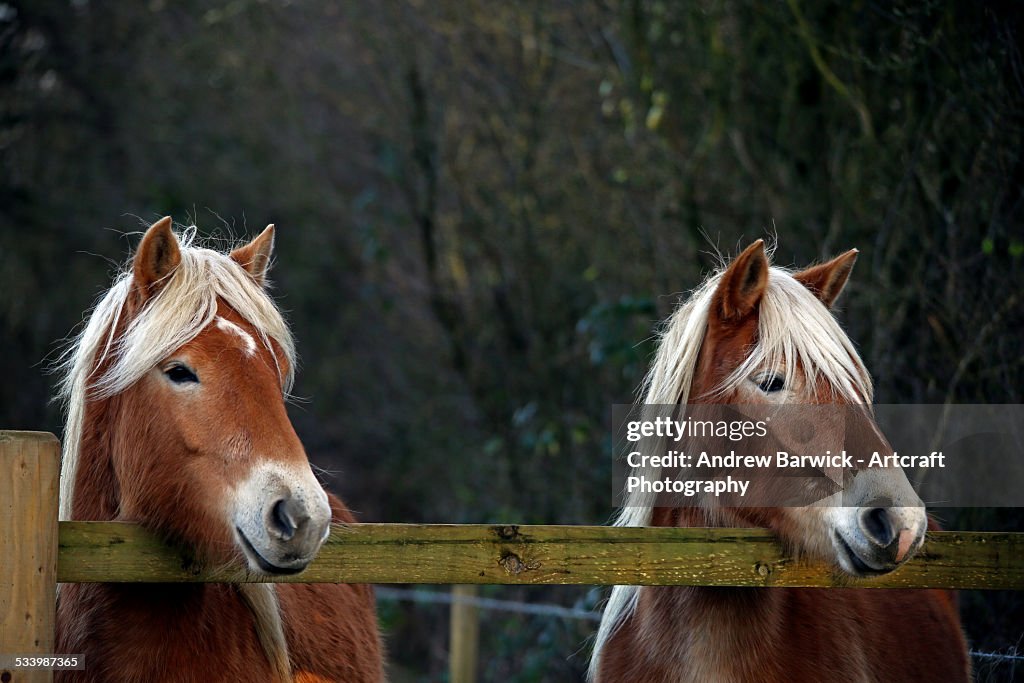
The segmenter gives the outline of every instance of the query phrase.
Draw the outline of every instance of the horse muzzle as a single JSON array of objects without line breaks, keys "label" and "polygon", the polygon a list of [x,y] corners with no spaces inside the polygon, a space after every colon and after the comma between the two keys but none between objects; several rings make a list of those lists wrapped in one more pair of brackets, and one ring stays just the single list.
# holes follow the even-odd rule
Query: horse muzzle
[{"label": "horse muzzle", "polygon": [[330,531],[331,510],[326,494],[310,471],[294,473],[275,467],[266,466],[257,469],[236,491],[232,519],[237,543],[253,571],[269,574],[292,574],[303,570],[315,557]]},{"label": "horse muzzle", "polygon": [[833,545],[838,563],[843,570],[855,576],[868,576],[882,574],[892,571],[910,559],[923,543],[927,524],[924,507],[861,507],[848,509],[848,518],[834,530]]}]

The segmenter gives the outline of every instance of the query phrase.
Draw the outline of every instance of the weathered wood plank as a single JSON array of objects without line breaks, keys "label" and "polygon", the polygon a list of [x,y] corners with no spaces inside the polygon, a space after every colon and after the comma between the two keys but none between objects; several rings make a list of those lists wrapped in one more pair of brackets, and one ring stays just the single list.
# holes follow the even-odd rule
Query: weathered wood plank
[{"label": "weathered wood plank", "polygon": [[[823,567],[793,561],[785,556],[769,531],[754,529],[689,529],[558,526],[362,524],[335,528],[316,561],[303,573],[272,581],[431,584],[524,584],[769,586],[1024,589],[1024,533],[930,532],[924,549],[909,564],[886,576],[860,580],[840,576]],[[115,522],[61,522],[58,579],[63,582],[131,581],[146,582],[213,581],[267,581],[267,577],[236,571],[208,572],[182,553],[165,545],[140,527]]]},{"label": "weathered wood plank", "polygon": [[[0,655],[36,655],[52,653],[55,619],[59,461],[59,443],[52,434],[36,432],[0,431],[0,568]],[[16,683],[39,683],[52,681],[52,671],[44,669],[6,669],[0,663],[0,680]]]}]

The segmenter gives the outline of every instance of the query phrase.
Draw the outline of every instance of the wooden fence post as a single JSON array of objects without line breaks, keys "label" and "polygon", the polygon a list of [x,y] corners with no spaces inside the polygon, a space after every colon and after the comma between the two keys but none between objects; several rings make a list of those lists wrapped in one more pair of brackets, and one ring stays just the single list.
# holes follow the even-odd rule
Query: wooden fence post
[{"label": "wooden fence post", "polygon": [[[60,449],[58,440],[50,432],[0,431],[0,562],[3,568],[0,572],[0,654],[13,655],[52,654],[54,645],[57,553],[58,549],[58,508]],[[44,669],[0,669],[0,681],[7,683],[39,683],[52,681],[53,671]]]},{"label": "wooden fence post", "polygon": [[450,624],[449,679],[450,683],[475,683],[476,677],[478,654],[479,626],[479,613],[477,605],[472,602],[477,596],[478,588],[474,585],[454,585],[452,589],[452,602],[450,610]]}]

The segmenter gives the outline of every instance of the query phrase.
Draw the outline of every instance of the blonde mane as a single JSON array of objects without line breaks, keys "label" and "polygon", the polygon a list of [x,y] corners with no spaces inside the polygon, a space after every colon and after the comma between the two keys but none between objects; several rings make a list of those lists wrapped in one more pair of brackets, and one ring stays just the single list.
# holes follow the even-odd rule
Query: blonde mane
[{"label": "blonde mane", "polygon": [[[838,398],[855,403],[872,403],[873,391],[870,377],[854,346],[828,309],[786,269],[772,265],[769,270],[767,287],[760,302],[757,341],[744,362],[717,388],[717,392],[728,393],[760,368],[785,368],[786,384],[791,384],[799,367],[810,382],[823,378]],[[653,364],[641,388],[639,405],[684,405],[689,402],[700,349],[707,327],[712,298],[724,271],[723,267],[692,293],[689,299],[677,308],[664,325]],[[601,650],[618,627],[635,609],[639,586],[615,586],[604,609],[588,671],[591,681],[596,677]],[[636,491],[627,496],[625,504],[614,521],[614,526],[639,527],[650,525],[656,494]],[[660,468],[647,468],[637,473],[652,479],[660,479]]]},{"label": "blonde mane", "polygon": [[[219,298],[255,327],[261,342],[269,348],[274,340],[287,358],[287,371],[279,372],[281,385],[286,393],[292,388],[296,356],[293,338],[277,307],[264,290],[240,265],[224,254],[194,245],[194,226],[177,235],[182,261],[167,277],[158,293],[147,301],[119,338],[114,338],[125,314],[132,283],[132,260],[128,261],[111,287],[95,306],[83,330],[72,340],[57,365],[62,375],[58,394],[66,409],[60,488],[60,520],[70,520],[87,401],[114,396],[130,387],[167,356],[196,337],[216,316]],[[258,637],[280,679],[291,680],[286,647],[274,584],[247,584],[238,590],[255,617]],[[96,371],[109,361],[101,375]]]}]

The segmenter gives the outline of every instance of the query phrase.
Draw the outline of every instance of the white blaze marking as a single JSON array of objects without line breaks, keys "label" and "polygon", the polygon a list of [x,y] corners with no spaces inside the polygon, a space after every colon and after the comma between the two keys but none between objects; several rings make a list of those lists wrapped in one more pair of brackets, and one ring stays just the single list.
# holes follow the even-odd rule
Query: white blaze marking
[{"label": "white blaze marking", "polygon": [[240,337],[244,344],[245,353],[250,356],[255,355],[257,348],[256,343],[250,334],[234,323],[228,320],[218,316],[216,320],[217,327],[225,331],[233,333]]}]

